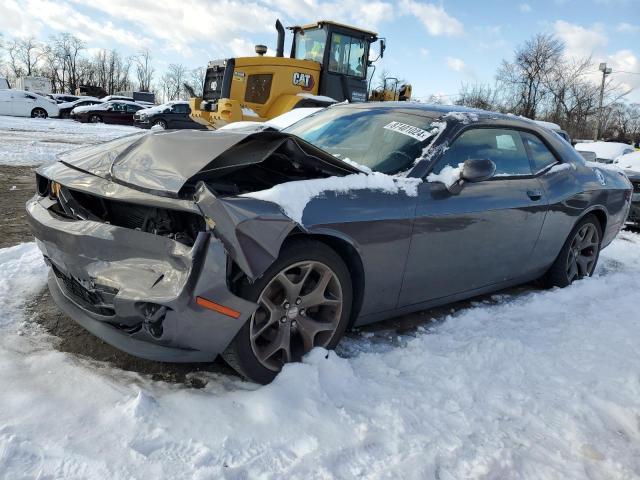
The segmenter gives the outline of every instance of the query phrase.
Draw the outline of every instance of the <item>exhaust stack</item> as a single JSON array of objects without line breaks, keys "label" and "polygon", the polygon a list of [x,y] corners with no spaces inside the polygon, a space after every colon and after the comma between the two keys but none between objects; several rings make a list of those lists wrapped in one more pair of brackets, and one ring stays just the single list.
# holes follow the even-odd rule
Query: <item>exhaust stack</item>
[{"label": "exhaust stack", "polygon": [[275,26],[278,33],[276,53],[276,57],[284,57],[284,50],[285,32],[284,28],[282,24],[278,19],[276,22]]}]

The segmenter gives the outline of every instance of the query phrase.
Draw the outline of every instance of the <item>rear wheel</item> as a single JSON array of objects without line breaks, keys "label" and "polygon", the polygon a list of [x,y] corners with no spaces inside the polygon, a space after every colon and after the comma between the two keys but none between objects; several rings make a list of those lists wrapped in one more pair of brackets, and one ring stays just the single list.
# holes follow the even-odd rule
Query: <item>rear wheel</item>
[{"label": "rear wheel", "polygon": [[37,118],[46,119],[47,117],[47,111],[42,108],[34,108],[31,113],[31,117],[33,118]]},{"label": "rear wheel", "polygon": [[89,118],[89,122],[92,123],[102,123],[103,121],[102,117],[101,117],[98,115],[91,115]]},{"label": "rear wheel", "polygon": [[545,279],[548,286],[555,286],[564,287],[579,279],[593,275],[599,256],[602,234],[599,220],[593,215],[586,215],[574,228],[568,237],[560,253],[548,272]]},{"label": "rear wheel", "polygon": [[162,129],[167,129],[167,123],[163,120],[158,120],[154,122],[152,126],[154,126],[158,127]]},{"label": "rear wheel", "polygon": [[299,361],[305,353],[318,346],[331,349],[337,345],[347,326],[351,310],[352,296],[352,286],[349,272],[343,261],[332,249],[320,242],[308,240],[292,242],[284,248],[279,258],[260,279],[252,284],[244,282],[240,289],[240,295],[257,303],[258,307],[222,355],[231,367],[250,380],[264,384],[271,382],[286,363]]}]

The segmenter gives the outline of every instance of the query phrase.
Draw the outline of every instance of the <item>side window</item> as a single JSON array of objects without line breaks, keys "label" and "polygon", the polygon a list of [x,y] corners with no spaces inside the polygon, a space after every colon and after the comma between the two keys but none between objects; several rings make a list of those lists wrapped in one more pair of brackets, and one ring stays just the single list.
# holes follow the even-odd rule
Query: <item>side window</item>
[{"label": "side window", "polygon": [[447,164],[455,168],[467,159],[490,159],[496,164],[496,171],[495,176],[515,176],[532,175],[530,163],[522,140],[518,131],[492,128],[477,128],[467,130],[454,140],[450,147],[444,154],[435,170],[438,174]]},{"label": "side window", "polygon": [[188,110],[189,109],[188,105],[184,104],[177,104],[172,107],[172,112],[175,113],[180,114],[184,114],[189,113]]},{"label": "side window", "polygon": [[333,33],[331,40],[331,46],[329,60],[329,72],[345,74],[362,78],[364,77],[365,67],[366,44],[363,40],[341,34]]},{"label": "side window", "polygon": [[125,111],[125,105],[120,103],[115,103],[113,104],[112,105],[112,110],[115,111]]},{"label": "side window", "polygon": [[141,109],[141,107],[136,105],[134,105],[126,104],[126,111],[130,113],[132,112],[136,112]]},{"label": "side window", "polygon": [[521,132],[523,140],[528,148],[531,157],[533,173],[537,173],[546,168],[558,162],[556,158],[543,142],[536,136],[530,133],[525,132]]}]

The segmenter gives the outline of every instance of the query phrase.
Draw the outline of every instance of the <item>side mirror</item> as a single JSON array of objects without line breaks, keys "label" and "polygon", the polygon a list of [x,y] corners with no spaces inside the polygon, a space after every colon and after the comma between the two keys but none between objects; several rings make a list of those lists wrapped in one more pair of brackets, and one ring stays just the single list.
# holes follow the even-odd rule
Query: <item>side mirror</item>
[{"label": "side mirror", "polygon": [[461,173],[461,179],[466,182],[473,183],[484,181],[493,177],[497,168],[493,161],[486,159],[469,159],[464,162]]},{"label": "side mirror", "polygon": [[169,108],[165,108],[167,109],[164,109],[163,113],[171,113],[171,109]]},{"label": "side mirror", "polygon": [[386,48],[385,38],[381,38],[380,41],[380,57],[381,59],[384,55],[384,52]]},{"label": "side mirror", "polygon": [[113,106],[108,106],[106,109],[107,111],[111,111],[113,110]]}]

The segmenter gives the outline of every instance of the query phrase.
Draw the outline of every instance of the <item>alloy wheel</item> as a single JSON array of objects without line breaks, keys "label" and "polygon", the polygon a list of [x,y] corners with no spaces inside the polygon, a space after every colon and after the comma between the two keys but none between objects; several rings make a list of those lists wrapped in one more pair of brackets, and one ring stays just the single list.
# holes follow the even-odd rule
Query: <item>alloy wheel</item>
[{"label": "alloy wheel", "polygon": [[44,119],[46,118],[46,113],[44,110],[40,109],[36,109],[33,113],[33,118],[37,118]]},{"label": "alloy wheel", "polygon": [[293,264],[280,271],[265,287],[257,301],[258,307],[250,319],[250,340],[253,353],[263,366],[273,371],[279,371],[285,363],[299,360],[303,354],[317,346],[326,347],[334,335],[340,321],[343,305],[342,287],[336,273],[325,264],[315,261],[307,261]]},{"label": "alloy wheel", "polygon": [[599,248],[599,235],[595,225],[591,223],[586,223],[577,231],[572,240],[567,259],[566,272],[569,283],[575,280],[591,275],[595,266]]},{"label": "alloy wheel", "polygon": [[102,119],[97,115],[93,115],[92,117],[91,115],[90,122],[93,123],[101,123],[102,121]]}]

